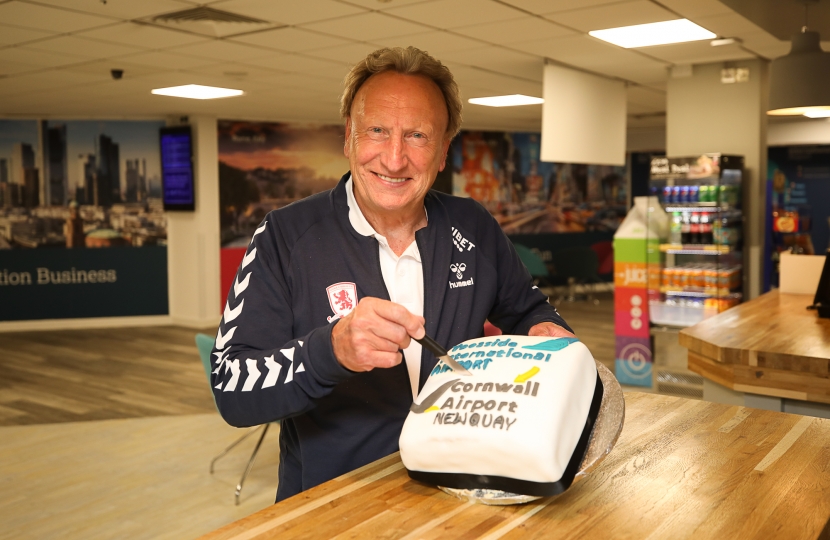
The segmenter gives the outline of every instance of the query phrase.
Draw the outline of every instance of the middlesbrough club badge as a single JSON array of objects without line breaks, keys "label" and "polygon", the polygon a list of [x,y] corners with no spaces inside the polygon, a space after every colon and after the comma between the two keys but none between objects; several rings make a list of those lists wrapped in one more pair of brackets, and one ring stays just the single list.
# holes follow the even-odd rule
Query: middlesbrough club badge
[{"label": "middlesbrough club badge", "polygon": [[334,315],[326,318],[330,322],[346,316],[353,310],[357,303],[356,283],[346,282],[329,285],[326,290],[329,302]]}]

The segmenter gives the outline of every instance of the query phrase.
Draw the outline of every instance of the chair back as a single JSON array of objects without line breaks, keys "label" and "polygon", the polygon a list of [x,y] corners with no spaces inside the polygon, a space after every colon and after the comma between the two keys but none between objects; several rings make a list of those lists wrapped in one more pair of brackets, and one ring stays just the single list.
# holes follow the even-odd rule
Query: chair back
[{"label": "chair back", "polygon": [[540,257],[529,248],[521,244],[513,244],[522,262],[527,268],[532,277],[536,278],[541,277],[548,277],[549,273],[546,266]]},{"label": "chair back", "polygon": [[[214,337],[201,333],[195,335],[195,340],[201,361],[208,381],[209,387],[211,386],[211,374],[212,370],[210,357],[214,344]],[[211,389],[211,395],[213,398],[213,393]],[[214,403],[216,406],[215,399],[214,399]]]}]

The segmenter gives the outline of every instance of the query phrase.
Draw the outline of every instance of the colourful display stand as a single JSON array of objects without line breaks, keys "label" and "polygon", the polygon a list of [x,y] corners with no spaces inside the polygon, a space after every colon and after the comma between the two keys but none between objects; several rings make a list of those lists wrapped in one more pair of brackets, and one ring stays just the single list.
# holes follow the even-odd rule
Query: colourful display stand
[{"label": "colourful display stand", "polygon": [[[659,257],[659,235],[660,225],[649,224],[648,220],[654,218],[649,211],[649,207],[653,208],[657,201],[649,201],[649,197],[636,197],[634,205],[616,233],[614,239],[615,326],[615,375],[621,384],[646,387],[652,387],[652,353],[648,313],[649,299],[659,293],[660,262]],[[657,216],[660,220],[666,216]]]}]

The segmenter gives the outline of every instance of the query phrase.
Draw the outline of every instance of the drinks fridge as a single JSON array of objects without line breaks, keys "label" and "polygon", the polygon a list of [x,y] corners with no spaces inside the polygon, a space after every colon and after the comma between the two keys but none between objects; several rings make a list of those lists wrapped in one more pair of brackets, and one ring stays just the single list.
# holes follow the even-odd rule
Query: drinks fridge
[{"label": "drinks fridge", "polygon": [[659,271],[650,272],[648,277],[650,329],[653,343],[655,386],[662,390],[698,398],[700,376],[687,371],[685,350],[676,343],[679,330],[732,307],[742,301],[744,281],[742,191],[743,157],[718,154],[707,154],[687,158],[652,158],[650,173],[650,189],[669,218],[669,231],[665,242],[650,247],[652,257],[659,262]]}]

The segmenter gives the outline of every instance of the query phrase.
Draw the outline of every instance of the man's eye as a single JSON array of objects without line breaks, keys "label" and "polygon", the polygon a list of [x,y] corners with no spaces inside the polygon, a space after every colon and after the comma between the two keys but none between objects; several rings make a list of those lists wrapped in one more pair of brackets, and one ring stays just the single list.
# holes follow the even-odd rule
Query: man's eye
[{"label": "man's eye", "polygon": [[424,133],[418,132],[414,132],[409,135],[410,144],[417,146],[422,146],[426,145],[428,141],[427,137]]},{"label": "man's eye", "polygon": [[369,132],[374,134],[378,134],[382,133],[383,130],[381,128],[375,127],[374,128],[370,128]]}]

